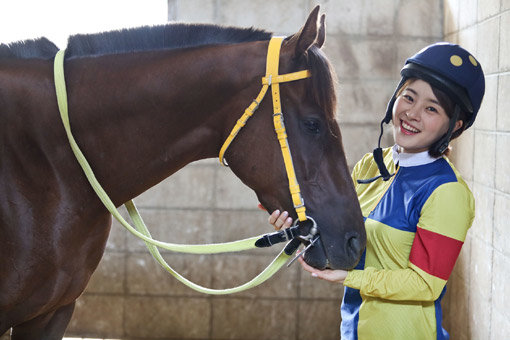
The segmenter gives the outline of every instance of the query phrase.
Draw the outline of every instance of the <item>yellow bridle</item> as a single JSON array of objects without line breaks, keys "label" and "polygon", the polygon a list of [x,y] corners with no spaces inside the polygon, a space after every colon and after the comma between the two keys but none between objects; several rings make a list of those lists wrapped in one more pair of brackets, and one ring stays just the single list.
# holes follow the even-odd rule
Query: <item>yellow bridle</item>
[{"label": "yellow bridle", "polygon": [[262,79],[262,88],[258,95],[244,112],[233,128],[220,150],[219,157],[221,164],[227,166],[224,157],[226,151],[240,130],[257,109],[264,98],[270,85],[271,89],[273,104],[273,122],[282,153],[289,183],[289,187],[295,211],[296,211],[299,221],[307,221],[306,210],[298,182],[296,176],[289,146],[281,108],[280,91],[279,84],[307,78],[311,77],[311,72],[306,70],[280,75],[278,73],[280,49],[284,37],[273,37],[269,42],[266,65],[266,74]]},{"label": "yellow bridle", "polygon": [[[72,134],[68,112],[67,95],[64,73],[64,62],[65,50],[61,50],[55,55],[54,68],[55,88],[60,115],[72,150],[92,187],[101,201],[112,215],[131,233],[145,242],[150,252],[157,262],[178,280],[189,287],[202,293],[218,295],[236,293],[256,286],[267,280],[285,264],[300,243],[296,235],[287,235],[293,228],[286,229],[285,235],[275,235],[278,243],[293,238],[271,263],[258,275],[248,282],[239,286],[225,289],[212,289],[201,286],[185,278],[168,265],[160,253],[158,247],[176,252],[199,254],[209,254],[231,252],[270,246],[273,239],[271,234],[261,235],[237,241],[213,244],[201,244],[187,245],[164,242],[153,239],[149,231],[132,200],[125,203],[126,208],[135,226],[134,228],[124,219],[95,176],[90,165],[81,151]],[[266,76],[262,78],[263,87],[256,99],[246,110],[235,126],[221,149],[219,157],[221,162],[225,165],[223,157],[226,150],[239,131],[257,108],[267,92],[268,87],[272,86],[275,130],[280,143],[289,180],[289,186],[296,211],[301,221],[306,220],[305,209],[296,178],[289,148],[281,111],[279,88],[279,83],[287,82],[310,77],[310,72],[306,70],[282,75],[278,75],[279,52],[283,38],[273,38],[269,43]],[[314,240],[310,240],[309,248],[313,244]],[[311,231],[310,235],[314,236],[316,231]],[[259,242],[267,245],[256,245]]]}]

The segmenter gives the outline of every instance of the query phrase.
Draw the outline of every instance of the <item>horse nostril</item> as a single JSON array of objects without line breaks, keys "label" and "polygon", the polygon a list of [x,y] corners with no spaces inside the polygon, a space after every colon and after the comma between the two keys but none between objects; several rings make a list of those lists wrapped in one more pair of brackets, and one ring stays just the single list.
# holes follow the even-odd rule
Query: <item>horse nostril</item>
[{"label": "horse nostril", "polygon": [[348,238],[347,243],[347,249],[349,253],[353,253],[351,254],[356,257],[360,255],[362,246],[360,240],[361,239],[357,236],[352,236]]}]

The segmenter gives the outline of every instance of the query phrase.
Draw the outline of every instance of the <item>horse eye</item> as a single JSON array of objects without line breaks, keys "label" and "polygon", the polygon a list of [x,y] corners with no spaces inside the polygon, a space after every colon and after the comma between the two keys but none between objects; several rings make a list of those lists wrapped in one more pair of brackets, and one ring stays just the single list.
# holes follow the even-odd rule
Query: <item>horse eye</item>
[{"label": "horse eye", "polygon": [[303,121],[303,125],[307,132],[314,134],[319,134],[320,132],[320,123],[318,120],[314,119],[308,119]]}]

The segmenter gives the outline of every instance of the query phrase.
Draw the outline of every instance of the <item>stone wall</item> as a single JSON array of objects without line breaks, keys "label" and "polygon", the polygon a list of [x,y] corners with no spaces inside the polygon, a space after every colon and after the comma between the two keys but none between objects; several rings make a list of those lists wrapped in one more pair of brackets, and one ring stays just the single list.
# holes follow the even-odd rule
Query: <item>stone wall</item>
[{"label": "stone wall", "polygon": [[[499,63],[493,59],[508,50],[508,43],[498,33],[508,29],[508,1],[489,1],[492,6],[478,8],[476,0],[464,1],[431,0],[333,1],[288,0],[273,1],[247,0],[169,0],[169,19],[173,21],[204,22],[263,28],[279,34],[293,34],[301,27],[311,9],[319,2],[327,16],[327,37],[325,49],[338,74],[339,101],[338,116],[350,167],[376,145],[379,124],[398,79],[398,72],[406,57],[432,42],[447,39],[461,42],[480,59],[488,74],[488,93],[481,118],[457,147],[456,158],[477,198],[477,219],[463,250],[452,279],[452,285],[445,299],[449,306],[444,321],[453,334],[452,339],[486,339],[492,327],[504,323],[507,327],[492,331],[493,339],[508,329],[508,311],[503,307],[510,294],[503,284],[508,277],[508,252],[502,247],[509,238],[503,231],[503,221],[508,220],[510,182],[500,169],[510,165],[505,157],[496,159],[495,153],[501,154],[510,140],[507,133],[510,121],[502,116],[508,105],[498,99],[508,92],[508,61],[498,57]],[[248,292],[222,297],[212,297],[193,292],[158,267],[140,242],[114,223],[104,258],[83,296],[79,300],[67,334],[72,335],[129,339],[339,339],[341,287],[310,278],[296,265],[283,270],[265,284]],[[180,243],[216,242],[232,240],[268,232],[267,215],[257,210],[257,198],[227,169],[220,166],[216,160],[204,160],[190,165],[137,199],[138,205],[155,238]],[[218,288],[236,285],[251,278],[269,263],[277,251],[273,249],[233,255],[197,256],[165,253],[168,262],[190,279],[204,285]],[[392,144],[387,129],[385,145]]]},{"label": "stone wall", "polygon": [[486,91],[483,103],[476,122],[457,143],[453,157],[456,164],[467,180],[474,194],[476,202],[476,217],[456,266],[449,285],[450,291],[447,295],[446,325],[451,331],[452,339],[505,339],[510,337],[510,289],[507,283],[510,279],[510,234],[508,229],[510,217],[510,177],[506,171],[510,166],[510,158],[507,153],[510,148],[510,102],[507,97],[510,93],[510,1],[491,0],[487,1],[475,0],[461,1],[444,0],[445,16],[444,27],[446,40],[461,44],[474,54],[483,66],[486,77]]}]

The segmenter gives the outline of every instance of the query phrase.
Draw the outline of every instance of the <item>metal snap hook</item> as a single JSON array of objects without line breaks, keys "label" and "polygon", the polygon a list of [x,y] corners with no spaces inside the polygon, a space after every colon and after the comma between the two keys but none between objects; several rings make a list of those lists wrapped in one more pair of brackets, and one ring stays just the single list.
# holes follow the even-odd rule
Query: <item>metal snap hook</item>
[{"label": "metal snap hook", "polygon": [[318,235],[314,238],[313,238],[311,242],[300,252],[287,264],[287,268],[288,267],[293,263],[300,257],[304,256],[304,255],[308,249],[312,247],[316,241],[320,238],[320,235]]},{"label": "metal snap hook", "polygon": [[[313,238],[318,232],[318,227],[316,221],[311,217],[307,215],[306,216],[307,220],[309,220],[312,222],[312,226],[308,234],[304,236],[298,236],[299,239],[306,242],[310,242]],[[294,226],[297,226],[297,224],[302,221],[297,220],[294,222]]]}]

